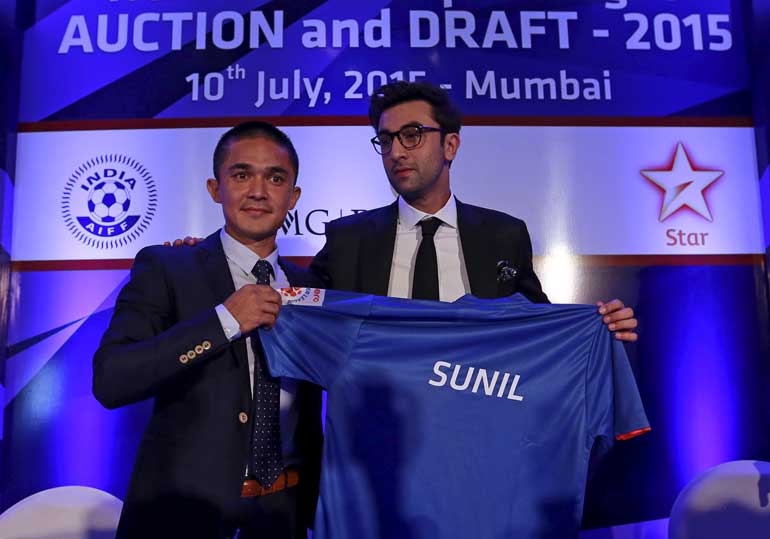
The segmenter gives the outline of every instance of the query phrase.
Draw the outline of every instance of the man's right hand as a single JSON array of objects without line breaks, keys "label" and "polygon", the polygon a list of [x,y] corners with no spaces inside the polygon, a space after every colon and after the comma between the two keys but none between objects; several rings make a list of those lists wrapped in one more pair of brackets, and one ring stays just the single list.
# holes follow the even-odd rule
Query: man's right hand
[{"label": "man's right hand", "polygon": [[239,289],[224,301],[223,305],[238,322],[242,334],[246,334],[259,327],[272,328],[276,322],[282,302],[280,294],[269,286],[265,285],[248,284]]},{"label": "man's right hand", "polygon": [[205,238],[187,236],[183,239],[176,238],[173,242],[166,241],[163,245],[168,246],[178,247],[184,245],[193,246],[202,241]]}]

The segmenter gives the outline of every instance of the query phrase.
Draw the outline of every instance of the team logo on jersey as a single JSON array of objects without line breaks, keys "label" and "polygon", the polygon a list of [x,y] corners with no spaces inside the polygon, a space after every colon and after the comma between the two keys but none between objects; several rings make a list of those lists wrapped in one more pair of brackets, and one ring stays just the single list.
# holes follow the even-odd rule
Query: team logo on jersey
[{"label": "team logo on jersey", "polygon": [[278,290],[282,298],[282,304],[322,306],[324,302],[325,294],[326,290],[317,288],[295,287],[289,288],[282,288]]},{"label": "team logo on jersey", "polygon": [[723,175],[724,171],[709,169],[702,169],[694,167],[692,161],[683,144],[679,141],[671,162],[667,167],[660,169],[639,171],[643,176],[659,188],[662,192],[663,197],[658,221],[662,222],[683,208],[687,207],[709,221],[714,221],[706,197],[706,190]]},{"label": "team logo on jersey", "polygon": [[95,157],[84,163],[74,171],[65,184],[62,199],[62,214],[67,228],[78,240],[91,247],[102,249],[120,247],[134,240],[147,229],[155,213],[157,205],[157,191],[154,180],[147,169],[133,158],[119,154],[110,154]]}]

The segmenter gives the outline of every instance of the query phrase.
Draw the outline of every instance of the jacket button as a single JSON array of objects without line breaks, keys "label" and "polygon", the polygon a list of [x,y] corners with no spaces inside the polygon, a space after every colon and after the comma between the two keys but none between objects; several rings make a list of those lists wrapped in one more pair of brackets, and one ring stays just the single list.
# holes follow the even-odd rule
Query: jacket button
[{"label": "jacket button", "polygon": [[179,356],[179,360],[182,364],[186,364],[188,361],[187,355],[185,354],[183,354]]},{"label": "jacket button", "polygon": [[203,353],[204,351],[203,347],[201,345],[197,345],[196,347],[195,345],[194,351],[199,355]]},{"label": "jacket button", "polygon": [[242,424],[246,424],[248,421],[248,415],[244,412],[240,412],[238,416],[239,420]]},{"label": "jacket button", "polygon": [[209,341],[207,340],[202,342],[202,347],[204,350],[208,350],[212,347],[212,343]]},{"label": "jacket button", "polygon": [[186,355],[189,361],[195,358],[197,354],[192,350],[189,350]]}]

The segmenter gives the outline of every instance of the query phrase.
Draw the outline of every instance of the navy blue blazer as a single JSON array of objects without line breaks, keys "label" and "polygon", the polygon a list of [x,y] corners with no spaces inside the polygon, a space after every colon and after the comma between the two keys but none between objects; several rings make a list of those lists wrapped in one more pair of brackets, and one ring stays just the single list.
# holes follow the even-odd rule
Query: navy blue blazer
[{"label": "navy blue blazer", "polygon": [[[245,338],[228,343],[214,309],[235,291],[218,232],[193,247],[168,248],[159,245],[142,249],[136,256],[130,278],[118,297],[112,319],[93,360],[93,393],[109,409],[154,397],[153,413],[139,447],[117,537],[153,537],[162,522],[175,522],[174,531],[188,530],[196,537],[217,537],[221,532],[223,515],[238,499],[247,463],[251,424],[252,403]],[[301,518],[310,526],[316,502],[322,442],[320,388],[302,382],[298,393],[299,422],[294,441],[301,459],[300,496],[302,500]],[[306,271],[280,258],[279,263],[293,286],[317,286],[321,284]]]}]

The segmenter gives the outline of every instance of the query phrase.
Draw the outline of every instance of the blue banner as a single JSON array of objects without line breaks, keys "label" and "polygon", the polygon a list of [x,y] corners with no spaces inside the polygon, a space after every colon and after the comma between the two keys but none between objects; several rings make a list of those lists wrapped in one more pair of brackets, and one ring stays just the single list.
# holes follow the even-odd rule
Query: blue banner
[{"label": "blue banner", "polygon": [[467,116],[742,116],[750,114],[749,81],[741,4],[727,1],[611,0],[600,2],[533,0],[519,2],[467,1],[380,1],[352,3],[340,0],[320,1],[229,2],[226,8],[195,0],[68,2],[26,31],[21,121],[140,118],[180,118],[236,116],[330,116],[366,114],[367,98],[378,86],[393,80],[428,80],[445,86]]}]

